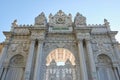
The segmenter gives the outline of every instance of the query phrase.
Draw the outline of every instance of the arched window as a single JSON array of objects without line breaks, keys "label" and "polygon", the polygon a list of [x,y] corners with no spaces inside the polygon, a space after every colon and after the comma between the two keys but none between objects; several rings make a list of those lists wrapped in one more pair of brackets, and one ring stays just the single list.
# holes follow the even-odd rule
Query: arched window
[{"label": "arched window", "polygon": [[24,65],[24,57],[23,56],[18,54],[18,55],[13,56],[10,61],[10,66],[15,67],[19,67]]},{"label": "arched window", "polygon": [[6,76],[5,80],[23,80],[24,70],[23,66],[24,68],[24,57],[23,56],[18,54],[18,55],[13,56],[10,60],[9,66]]},{"label": "arched window", "polygon": [[98,60],[97,67],[97,71],[99,80],[116,80],[115,75],[113,68],[111,59],[106,55],[102,54],[98,56],[97,59]]}]

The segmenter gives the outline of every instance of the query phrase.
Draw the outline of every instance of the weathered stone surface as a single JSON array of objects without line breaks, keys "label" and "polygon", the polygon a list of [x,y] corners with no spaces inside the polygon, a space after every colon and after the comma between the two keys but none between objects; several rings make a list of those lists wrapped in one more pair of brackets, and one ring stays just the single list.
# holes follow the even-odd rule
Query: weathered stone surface
[{"label": "weathered stone surface", "polygon": [[74,21],[72,21],[72,15],[70,14],[66,14],[61,10],[60,10],[54,15],[50,14],[48,22],[43,12],[35,18],[35,24],[33,25],[19,25],[17,24],[17,20],[14,20],[12,24],[11,31],[6,32],[6,31],[3,32],[6,38],[3,44],[0,57],[0,80],[119,80],[120,78],[120,50],[119,43],[116,41],[115,36],[117,33],[117,31],[111,31],[109,23],[107,19],[104,19],[104,23],[103,24],[95,25],[87,25],[86,21],[86,17],[79,13],[77,13],[74,19]]}]

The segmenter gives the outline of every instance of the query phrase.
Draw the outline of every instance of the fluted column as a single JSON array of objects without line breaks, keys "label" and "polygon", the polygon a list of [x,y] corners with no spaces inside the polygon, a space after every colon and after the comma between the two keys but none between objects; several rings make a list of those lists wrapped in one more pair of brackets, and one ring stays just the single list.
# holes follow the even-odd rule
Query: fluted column
[{"label": "fluted column", "polygon": [[33,57],[34,53],[35,41],[33,40],[32,39],[31,43],[28,56],[27,63],[25,70],[25,75],[24,80],[30,80],[30,76],[32,67]]},{"label": "fluted column", "polygon": [[87,71],[85,60],[83,48],[83,40],[79,40],[78,45],[79,52],[80,64],[81,75],[82,79],[80,80],[88,80],[88,76]]},{"label": "fluted column", "polygon": [[34,80],[43,80],[43,75],[41,74],[43,74],[41,66],[42,66],[42,54],[43,56],[42,51],[43,45],[43,41],[39,41],[38,46],[37,56],[36,60],[35,69],[34,76]]},{"label": "fluted column", "polygon": [[116,69],[117,69],[117,67],[113,67],[113,68],[115,75],[116,79],[119,80],[120,80],[120,77]]},{"label": "fluted column", "polygon": [[5,66],[4,71],[2,75],[1,80],[7,80],[5,78],[7,73],[8,67],[7,69]]},{"label": "fluted column", "polygon": [[86,39],[85,41],[86,43],[87,51],[90,65],[90,70],[92,78],[92,80],[97,80],[97,74],[96,76],[97,72],[96,74],[96,68],[94,59],[93,55],[94,57],[91,44],[89,39]]},{"label": "fluted column", "polygon": [[5,59],[7,53],[8,45],[9,44],[5,44],[2,50],[2,51],[0,59],[0,77],[1,77],[3,70],[3,63]]}]

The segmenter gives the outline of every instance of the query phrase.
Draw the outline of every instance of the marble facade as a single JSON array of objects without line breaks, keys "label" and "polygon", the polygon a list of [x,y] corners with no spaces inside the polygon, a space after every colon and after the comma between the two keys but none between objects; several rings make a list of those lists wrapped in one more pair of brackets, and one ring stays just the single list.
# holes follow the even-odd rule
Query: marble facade
[{"label": "marble facade", "polygon": [[115,36],[117,33],[117,31],[111,31],[109,23],[105,18],[103,24],[95,25],[88,25],[86,22],[86,17],[79,13],[77,13],[74,19],[74,21],[72,21],[72,15],[70,14],[66,14],[61,10],[60,10],[54,15],[50,14],[49,17],[49,21],[47,21],[47,19],[44,13],[43,12],[35,18],[35,22],[34,25],[18,25],[16,20],[13,21],[10,31],[5,31],[3,32],[6,37],[6,38],[3,44],[4,44],[1,54],[0,59],[0,80],[120,80],[120,58],[119,43],[116,41]]}]

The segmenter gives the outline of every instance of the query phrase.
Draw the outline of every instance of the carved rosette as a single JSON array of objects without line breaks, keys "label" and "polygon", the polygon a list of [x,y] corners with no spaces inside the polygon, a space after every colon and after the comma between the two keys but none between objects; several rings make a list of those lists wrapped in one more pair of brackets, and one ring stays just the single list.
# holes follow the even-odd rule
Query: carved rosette
[{"label": "carved rosette", "polygon": [[71,14],[67,15],[63,12],[61,11],[63,10],[60,10],[57,12],[58,13],[53,16],[51,13],[49,16],[49,26],[58,26],[63,27],[61,26],[66,27],[72,26],[72,15]]}]

